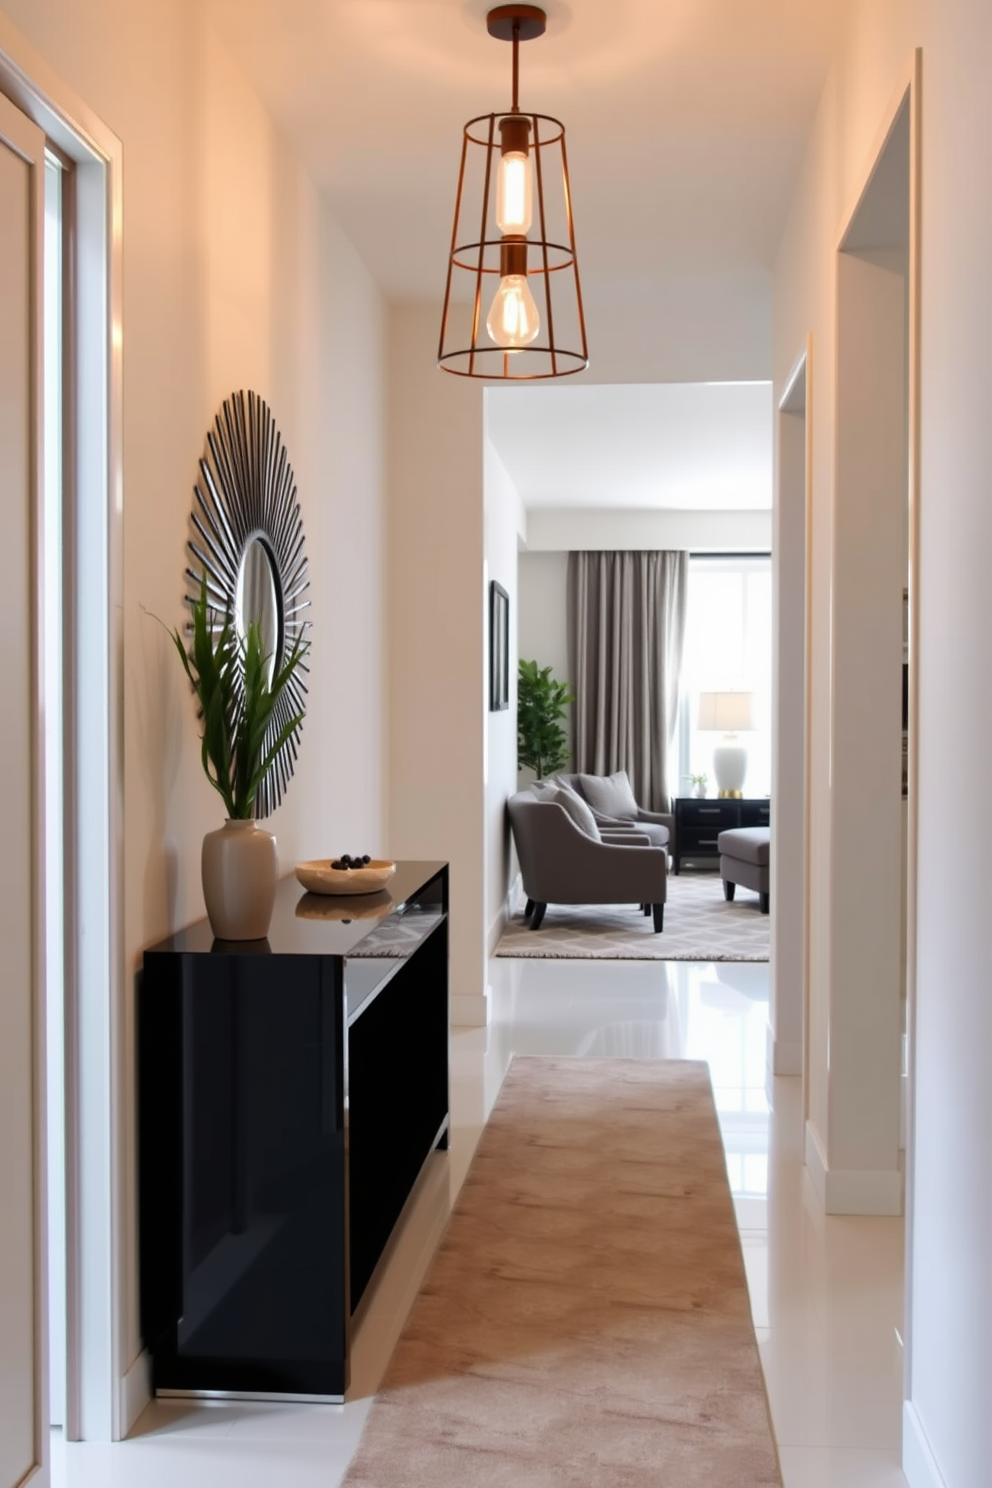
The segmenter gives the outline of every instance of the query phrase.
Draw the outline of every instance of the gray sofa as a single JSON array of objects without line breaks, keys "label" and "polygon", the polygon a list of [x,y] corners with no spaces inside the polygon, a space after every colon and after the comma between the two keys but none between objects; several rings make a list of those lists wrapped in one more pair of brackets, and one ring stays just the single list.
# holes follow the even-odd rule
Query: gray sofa
[{"label": "gray sofa", "polygon": [[599,828],[586,806],[587,817],[564,792],[553,793],[546,787],[539,795],[531,788],[509,798],[508,809],[521,871],[531,929],[539,929],[549,904],[632,903],[652,914],[655,932],[662,932],[668,862],[667,846],[654,844],[630,822],[613,831]]}]

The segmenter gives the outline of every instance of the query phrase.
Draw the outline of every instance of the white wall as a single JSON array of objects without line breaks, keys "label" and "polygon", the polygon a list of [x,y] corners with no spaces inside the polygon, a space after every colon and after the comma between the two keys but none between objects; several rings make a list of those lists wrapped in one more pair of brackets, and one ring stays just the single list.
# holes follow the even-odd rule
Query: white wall
[{"label": "white wall", "polygon": [[[586,264],[581,270],[591,362],[588,371],[568,380],[572,386],[582,382],[609,383],[737,381],[763,380],[770,377],[771,355],[769,324],[772,285],[768,268],[760,264],[739,265],[721,264],[651,273],[617,272],[612,264],[600,276]],[[656,333],[633,348],[625,329],[634,317],[638,324],[657,327]],[[581,203],[577,203],[576,235],[582,245]],[[623,248],[617,243],[618,260],[622,262]],[[664,245],[659,245],[659,259],[663,259]]]},{"label": "white wall", "polygon": [[438,372],[435,364],[439,313],[433,306],[393,306],[389,314],[389,838],[394,856],[444,859],[450,863],[452,1018],[459,1023],[485,1022],[484,744],[488,697],[485,657],[485,613],[482,383]]},{"label": "white wall", "polygon": [[568,680],[567,613],[566,609],[568,552],[522,552],[519,556],[519,624],[518,641],[520,657],[537,661],[541,667],[550,666],[557,680]]},{"label": "white wall", "polygon": [[809,1073],[810,1128],[825,1141],[829,1128],[829,1054],[832,954],[831,931],[832,798],[831,787],[831,632],[833,572],[836,388],[836,263],[839,238],[891,96],[909,63],[914,42],[912,7],[885,3],[854,6],[846,54],[830,77],[822,99],[777,261],[775,291],[775,373],[776,402],[797,357],[812,332],[811,395],[806,415],[811,420],[813,456],[811,531],[813,557],[810,612],[812,641]]},{"label": "white wall", "polygon": [[[517,734],[516,730],[519,604],[518,573],[518,545],[525,532],[526,517],[519,495],[491,441],[486,437],[484,466],[486,594],[492,580],[499,582],[509,595],[509,709],[487,714],[485,769],[486,931],[488,949],[492,951],[505,924],[508,892],[513,871],[510,834],[505,802],[517,787]],[[486,658],[489,662],[489,614],[487,605]]]},{"label": "white wall", "polygon": [[527,515],[527,551],[622,550],[656,550],[681,549],[710,552],[769,552],[772,540],[772,510],[736,511],[714,510],[654,510],[530,508]]},{"label": "white wall", "polygon": [[[195,712],[168,639],[153,617],[180,624],[188,515],[205,435],[223,398],[238,388],[253,388],[270,402],[295,469],[311,565],[314,632],[310,701],[297,776],[273,822],[284,869],[300,859],[366,843],[372,852],[383,844],[383,508],[384,307],[365,270],[193,0],[145,0],[137,7],[114,0],[2,0],[2,11],[69,86],[122,140],[124,157],[124,613],[125,1039],[121,1192],[127,1224],[119,1350],[125,1370],[139,1352],[136,1281],[132,974],[145,947],[203,912],[199,864],[201,836],[221,819],[222,807],[201,773]],[[363,622],[347,624],[347,646],[339,642],[333,611],[341,606]]]},{"label": "white wall", "polygon": [[[988,671],[984,625],[992,533],[992,451],[985,370],[992,310],[992,105],[986,66],[992,43],[992,12],[983,0],[858,0],[852,7],[846,55],[827,87],[776,266],[774,376],[778,393],[809,329],[813,334],[814,548],[814,832],[823,833],[829,803],[826,674],[830,585],[831,499],[836,434],[834,252],[851,185],[871,152],[875,132],[918,44],[923,47],[921,496],[920,643],[916,664],[920,690],[918,926],[910,1190],[908,1389],[903,1463],[912,1488],[972,1488],[986,1481],[992,1453],[992,1362],[987,1343],[992,1310],[987,1238],[992,1231],[992,1175],[987,1160],[992,1120],[987,1094],[988,1049],[992,1046],[992,1002],[987,993],[989,874],[984,846],[992,823],[992,799],[979,794],[966,817],[945,808],[949,761],[962,778],[983,778],[992,717],[989,689],[974,683]],[[813,886],[813,963],[821,980],[830,972],[824,937],[825,863],[817,856]],[[814,1058],[825,1069],[824,1024],[812,1027]]]},{"label": "white wall", "polygon": [[[906,1461],[919,1438],[928,1440],[947,1488],[965,1488],[987,1481],[992,1453],[992,1351],[992,1286],[988,1258],[992,1219],[992,1113],[987,1096],[992,1017],[988,970],[990,874],[986,845],[992,826],[992,796],[980,790],[967,820],[946,809],[947,778],[984,779],[992,721],[986,629],[992,532],[992,438],[988,393],[989,330],[992,318],[992,102],[986,61],[992,53],[992,10],[984,0],[927,0],[923,7],[923,323],[921,508],[918,961],[915,1043],[915,1151],[912,1206],[910,1411]],[[912,1488],[932,1483],[913,1463]]]}]

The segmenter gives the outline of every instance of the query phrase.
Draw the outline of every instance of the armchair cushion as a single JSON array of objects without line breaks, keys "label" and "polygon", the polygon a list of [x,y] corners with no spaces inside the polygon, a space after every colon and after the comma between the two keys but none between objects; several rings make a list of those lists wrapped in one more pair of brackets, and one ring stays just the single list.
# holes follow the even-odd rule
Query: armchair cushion
[{"label": "armchair cushion", "polygon": [[603,840],[614,840],[618,837],[636,840],[641,835],[654,846],[668,846],[670,839],[670,831],[666,825],[652,821],[609,818],[594,813],[598,829]]},{"label": "armchair cushion", "polygon": [[626,771],[620,770],[607,777],[582,773],[577,776],[579,790],[592,809],[604,816],[623,819],[637,819],[639,809]]}]

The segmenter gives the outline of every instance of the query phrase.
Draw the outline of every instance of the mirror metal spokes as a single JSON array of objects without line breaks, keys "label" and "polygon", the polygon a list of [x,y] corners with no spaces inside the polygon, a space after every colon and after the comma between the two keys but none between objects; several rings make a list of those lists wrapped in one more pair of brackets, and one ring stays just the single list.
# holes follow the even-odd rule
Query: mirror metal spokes
[{"label": "mirror metal spokes", "polygon": [[[271,680],[309,628],[308,563],[294,474],[270,408],[257,393],[241,390],[225,400],[206,441],[191,517],[193,532],[187,546],[196,566],[188,566],[186,603],[192,610],[204,582],[218,630],[229,619],[242,641],[252,620],[259,625]],[[302,727],[299,723],[288,737],[259,788],[254,815],[267,817],[279,804],[293,772]],[[277,702],[266,741],[275,741],[289,720],[306,711],[308,664],[304,658],[293,673]]]}]

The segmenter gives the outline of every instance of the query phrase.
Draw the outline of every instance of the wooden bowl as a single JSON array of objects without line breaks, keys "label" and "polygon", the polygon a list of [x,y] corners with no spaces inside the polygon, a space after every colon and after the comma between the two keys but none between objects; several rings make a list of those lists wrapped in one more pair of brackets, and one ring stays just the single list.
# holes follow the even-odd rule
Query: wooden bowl
[{"label": "wooden bowl", "polygon": [[356,869],[335,869],[331,867],[332,859],[325,859],[296,864],[295,873],[300,883],[310,892],[328,895],[357,895],[374,893],[382,889],[395,872],[395,862],[386,860],[374,860]]}]

